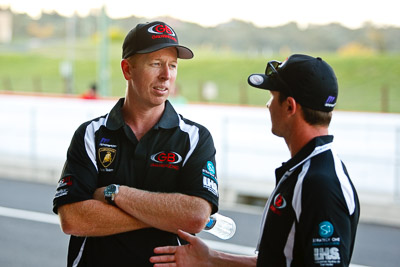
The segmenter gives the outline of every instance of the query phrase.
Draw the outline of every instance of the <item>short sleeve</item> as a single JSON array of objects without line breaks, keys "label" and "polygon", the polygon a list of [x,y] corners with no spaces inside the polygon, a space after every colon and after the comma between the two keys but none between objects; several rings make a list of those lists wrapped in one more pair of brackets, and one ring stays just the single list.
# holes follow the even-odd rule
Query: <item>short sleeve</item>
[{"label": "short sleeve", "polygon": [[199,127],[199,140],[193,152],[182,167],[179,180],[181,192],[186,194],[200,197],[210,202],[213,207],[212,209],[214,213],[218,211],[218,201],[219,199],[218,184],[215,155],[216,151],[212,137],[209,131],[203,127]]},{"label": "short sleeve", "polygon": [[91,199],[94,192],[97,187],[97,168],[90,159],[86,151],[85,146],[84,139],[86,124],[82,124],[75,132],[67,152],[67,158],[62,171],[53,201],[53,212],[56,214],[59,206],[72,203]]}]

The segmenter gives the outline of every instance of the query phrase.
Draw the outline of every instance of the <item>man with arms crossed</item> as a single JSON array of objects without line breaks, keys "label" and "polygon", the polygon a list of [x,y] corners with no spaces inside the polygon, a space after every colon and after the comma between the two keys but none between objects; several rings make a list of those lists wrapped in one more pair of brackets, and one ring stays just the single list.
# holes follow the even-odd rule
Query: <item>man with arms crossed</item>
[{"label": "man with arms crossed", "polygon": [[152,23],[139,24],[129,32],[124,41],[121,67],[127,86],[125,98],[121,98],[110,113],[82,124],[75,133],[72,139],[54,200],[54,212],[58,213],[63,231],[71,235],[68,254],[68,266],[91,266],[95,267],[108,266],[152,266],[149,260],[155,247],[160,246],[182,244],[176,234],[179,228],[191,233],[198,233],[203,229],[211,213],[217,212],[218,206],[218,188],[215,167],[215,149],[211,135],[205,127],[188,120],[177,114],[167,98],[174,85],[177,74],[178,58],[189,59],[194,56],[191,50],[179,44],[175,31],[165,23],[157,21]]},{"label": "man with arms crossed", "polygon": [[276,170],[276,186],[269,198],[264,212],[260,238],[257,248],[258,256],[244,256],[228,254],[210,249],[198,238],[181,231],[179,235],[191,244],[183,246],[156,247],[155,252],[163,255],[151,257],[156,266],[269,266],[273,267],[346,266],[350,264],[359,216],[359,203],[356,191],[343,164],[335,152],[333,145],[333,136],[328,134],[328,127],[330,123],[333,109],[336,104],[338,93],[337,79],[331,67],[319,57],[315,58],[307,55],[292,55],[285,62],[269,61],[264,74],[254,74],[249,76],[248,81],[251,86],[271,91],[271,98],[267,105],[269,109],[272,123],[272,133],[285,139],[292,158]]}]

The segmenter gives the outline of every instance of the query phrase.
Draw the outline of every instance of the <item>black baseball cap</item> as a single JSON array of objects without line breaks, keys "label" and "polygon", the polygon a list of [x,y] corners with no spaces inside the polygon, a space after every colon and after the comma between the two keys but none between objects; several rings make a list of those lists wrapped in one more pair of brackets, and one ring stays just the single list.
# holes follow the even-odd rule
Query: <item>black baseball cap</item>
[{"label": "black baseball cap", "polygon": [[328,112],[332,111],[335,107],[338,95],[338,85],[336,76],[332,68],[323,60],[319,57],[315,58],[307,55],[295,54],[290,56],[285,62],[272,61],[268,62],[265,74],[253,74],[248,77],[248,83],[254,87],[267,90],[283,92],[288,96],[292,96],[298,103],[305,107],[316,110]]},{"label": "black baseball cap", "polygon": [[178,54],[178,58],[187,59],[191,59],[194,55],[192,51],[188,48],[184,46],[179,45],[178,37],[174,30],[170,26],[163,22],[158,21],[148,23],[139,24],[128,33],[123,43],[122,52],[122,58],[125,59],[135,54],[141,54],[154,52],[161,49],[169,47],[176,47]]}]

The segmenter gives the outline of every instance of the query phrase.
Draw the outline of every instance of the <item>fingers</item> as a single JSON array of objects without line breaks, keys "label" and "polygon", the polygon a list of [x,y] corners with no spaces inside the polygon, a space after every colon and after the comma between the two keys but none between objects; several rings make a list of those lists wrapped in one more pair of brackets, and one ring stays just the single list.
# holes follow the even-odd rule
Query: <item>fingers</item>
[{"label": "fingers", "polygon": [[[150,262],[155,264],[154,267],[175,267],[177,266],[176,259],[177,261],[176,255],[177,251],[182,248],[187,246],[166,246],[162,247],[158,247],[154,248],[154,253],[156,254],[160,254],[162,255],[153,256],[150,258]],[[178,230],[178,235],[180,238],[185,240],[190,243],[194,241],[196,241],[195,237],[181,230]]]},{"label": "fingers", "polygon": [[183,239],[185,240],[192,245],[198,248],[201,247],[206,247],[206,245],[200,238],[190,234],[181,230],[178,230],[178,236]]},{"label": "fingers", "polygon": [[157,264],[157,263],[152,266],[154,267],[176,267],[178,266],[174,263],[161,263]]},{"label": "fingers", "polygon": [[177,247],[173,246],[166,246],[164,247],[157,247],[154,249],[154,253],[161,254],[175,254],[176,250]]},{"label": "fingers", "polygon": [[195,237],[192,235],[182,230],[178,230],[178,236],[188,242],[191,243],[195,240]]},{"label": "fingers", "polygon": [[[159,256],[153,256],[150,258],[150,262],[153,263],[159,263],[160,265],[153,265],[156,266],[176,266],[175,261],[175,255],[163,255]],[[164,265],[161,265],[162,263]]]}]

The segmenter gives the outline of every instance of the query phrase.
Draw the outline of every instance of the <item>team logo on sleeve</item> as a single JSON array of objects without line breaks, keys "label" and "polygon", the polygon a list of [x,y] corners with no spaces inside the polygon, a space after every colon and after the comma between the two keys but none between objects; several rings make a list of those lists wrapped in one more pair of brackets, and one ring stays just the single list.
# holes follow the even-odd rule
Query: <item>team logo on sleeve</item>
[{"label": "team logo on sleeve", "polygon": [[334,229],[333,225],[329,222],[328,221],[324,221],[319,224],[319,235],[324,238],[331,237],[333,235]]},{"label": "team logo on sleeve", "polygon": [[71,187],[73,183],[72,178],[71,176],[68,176],[61,178],[58,183],[58,185],[56,191],[55,198],[58,198],[67,195],[69,191],[69,187]]},{"label": "team logo on sleeve", "polygon": [[207,164],[207,168],[210,173],[210,174],[215,175],[216,171],[215,170],[214,164],[210,161],[208,161]]},{"label": "team logo on sleeve", "polygon": [[116,155],[116,149],[107,147],[102,147],[98,149],[98,157],[102,166],[105,168],[108,168],[114,160]]},{"label": "team logo on sleeve", "polygon": [[214,165],[212,161],[207,161],[206,165],[204,166],[202,171],[203,177],[203,187],[205,188],[216,196],[218,197],[219,196],[218,187],[218,183],[216,175],[216,170]]},{"label": "team logo on sleeve", "polygon": [[340,264],[341,260],[340,251],[339,246],[340,248],[340,241],[341,239],[338,235],[337,237],[333,236],[334,232],[334,228],[331,222],[327,221],[323,221],[318,224],[318,237],[312,238],[312,244],[314,248],[314,260],[316,265],[323,266],[332,266],[338,264]]}]

